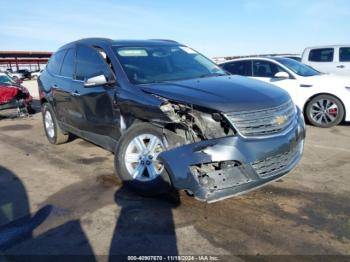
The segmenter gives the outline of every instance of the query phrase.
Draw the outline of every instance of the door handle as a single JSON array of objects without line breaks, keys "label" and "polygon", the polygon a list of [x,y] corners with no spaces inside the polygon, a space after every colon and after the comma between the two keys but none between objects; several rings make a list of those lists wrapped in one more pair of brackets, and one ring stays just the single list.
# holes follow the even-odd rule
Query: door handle
[{"label": "door handle", "polygon": [[300,87],[308,88],[312,87],[312,85],[304,84],[300,84]]},{"label": "door handle", "polygon": [[343,65],[340,65],[335,67],[339,68],[345,68],[345,66]]},{"label": "door handle", "polygon": [[80,96],[80,93],[78,91],[75,91],[70,93],[72,96]]}]

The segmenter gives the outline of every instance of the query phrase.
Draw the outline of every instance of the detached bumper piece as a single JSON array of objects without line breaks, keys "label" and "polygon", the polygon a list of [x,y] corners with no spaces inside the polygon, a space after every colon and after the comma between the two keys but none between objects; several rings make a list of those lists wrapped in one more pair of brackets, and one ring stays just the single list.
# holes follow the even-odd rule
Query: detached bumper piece
[{"label": "detached bumper piece", "polygon": [[0,105],[0,110],[4,110],[17,108],[21,106],[22,104],[17,99],[13,99],[7,103],[1,104]]},{"label": "detached bumper piece", "polygon": [[214,202],[253,190],[277,179],[285,175],[289,172],[297,165],[301,158],[303,151],[305,132],[305,124],[299,113],[296,117],[293,127],[286,133],[280,135],[251,139],[239,135],[209,140],[182,146],[161,153],[158,157],[164,164],[171,178],[174,187],[180,190],[188,190],[192,192],[197,199],[209,202]]},{"label": "detached bumper piece", "polygon": [[25,108],[25,103],[21,100],[14,99],[8,103],[4,104],[0,104],[0,116],[11,117],[23,117],[28,116],[28,112],[26,106]]}]

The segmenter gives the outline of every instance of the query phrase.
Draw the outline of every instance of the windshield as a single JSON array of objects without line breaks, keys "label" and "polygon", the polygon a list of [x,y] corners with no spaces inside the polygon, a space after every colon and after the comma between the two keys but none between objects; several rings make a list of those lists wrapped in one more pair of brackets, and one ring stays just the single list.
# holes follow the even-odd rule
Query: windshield
[{"label": "windshield", "polygon": [[295,73],[301,76],[306,77],[318,75],[322,74],[321,73],[311,67],[299,62],[292,59],[284,58],[275,58],[276,61],[282,64]]},{"label": "windshield", "polygon": [[207,77],[218,76],[227,74],[214,63],[190,48],[183,46],[148,46],[144,47],[114,47],[114,51],[127,75],[130,82],[134,84],[143,84],[159,82]]},{"label": "windshield", "polygon": [[12,85],[17,83],[10,77],[6,75],[0,75],[0,84]]}]

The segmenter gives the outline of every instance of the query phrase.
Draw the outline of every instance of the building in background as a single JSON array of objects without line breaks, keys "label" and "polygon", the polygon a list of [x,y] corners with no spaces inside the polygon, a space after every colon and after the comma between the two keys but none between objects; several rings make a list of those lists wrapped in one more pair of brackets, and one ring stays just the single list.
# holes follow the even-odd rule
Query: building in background
[{"label": "building in background", "polygon": [[52,54],[52,52],[36,51],[0,51],[0,71],[2,72],[7,71],[16,72],[22,69],[27,69],[32,72],[32,71],[36,71],[40,70],[44,68]]}]

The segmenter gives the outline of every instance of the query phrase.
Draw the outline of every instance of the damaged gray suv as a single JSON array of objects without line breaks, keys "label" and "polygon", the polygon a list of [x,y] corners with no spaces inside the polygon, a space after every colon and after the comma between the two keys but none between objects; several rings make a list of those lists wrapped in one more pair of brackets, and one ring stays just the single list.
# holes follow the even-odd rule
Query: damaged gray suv
[{"label": "damaged gray suv", "polygon": [[91,38],[72,42],[62,47],[53,55],[38,81],[44,128],[48,141],[53,144],[60,144],[68,141],[69,134],[77,135],[115,153],[115,174],[122,179],[126,185],[143,194],[158,194],[173,188],[190,192],[199,200],[212,202],[246,192],[280,178],[292,170],[301,159],[305,134],[305,125],[301,111],[293,103],[289,95],[284,91],[268,84],[243,77],[229,75],[210,60],[188,47],[173,41],[163,40],[129,41]]}]

